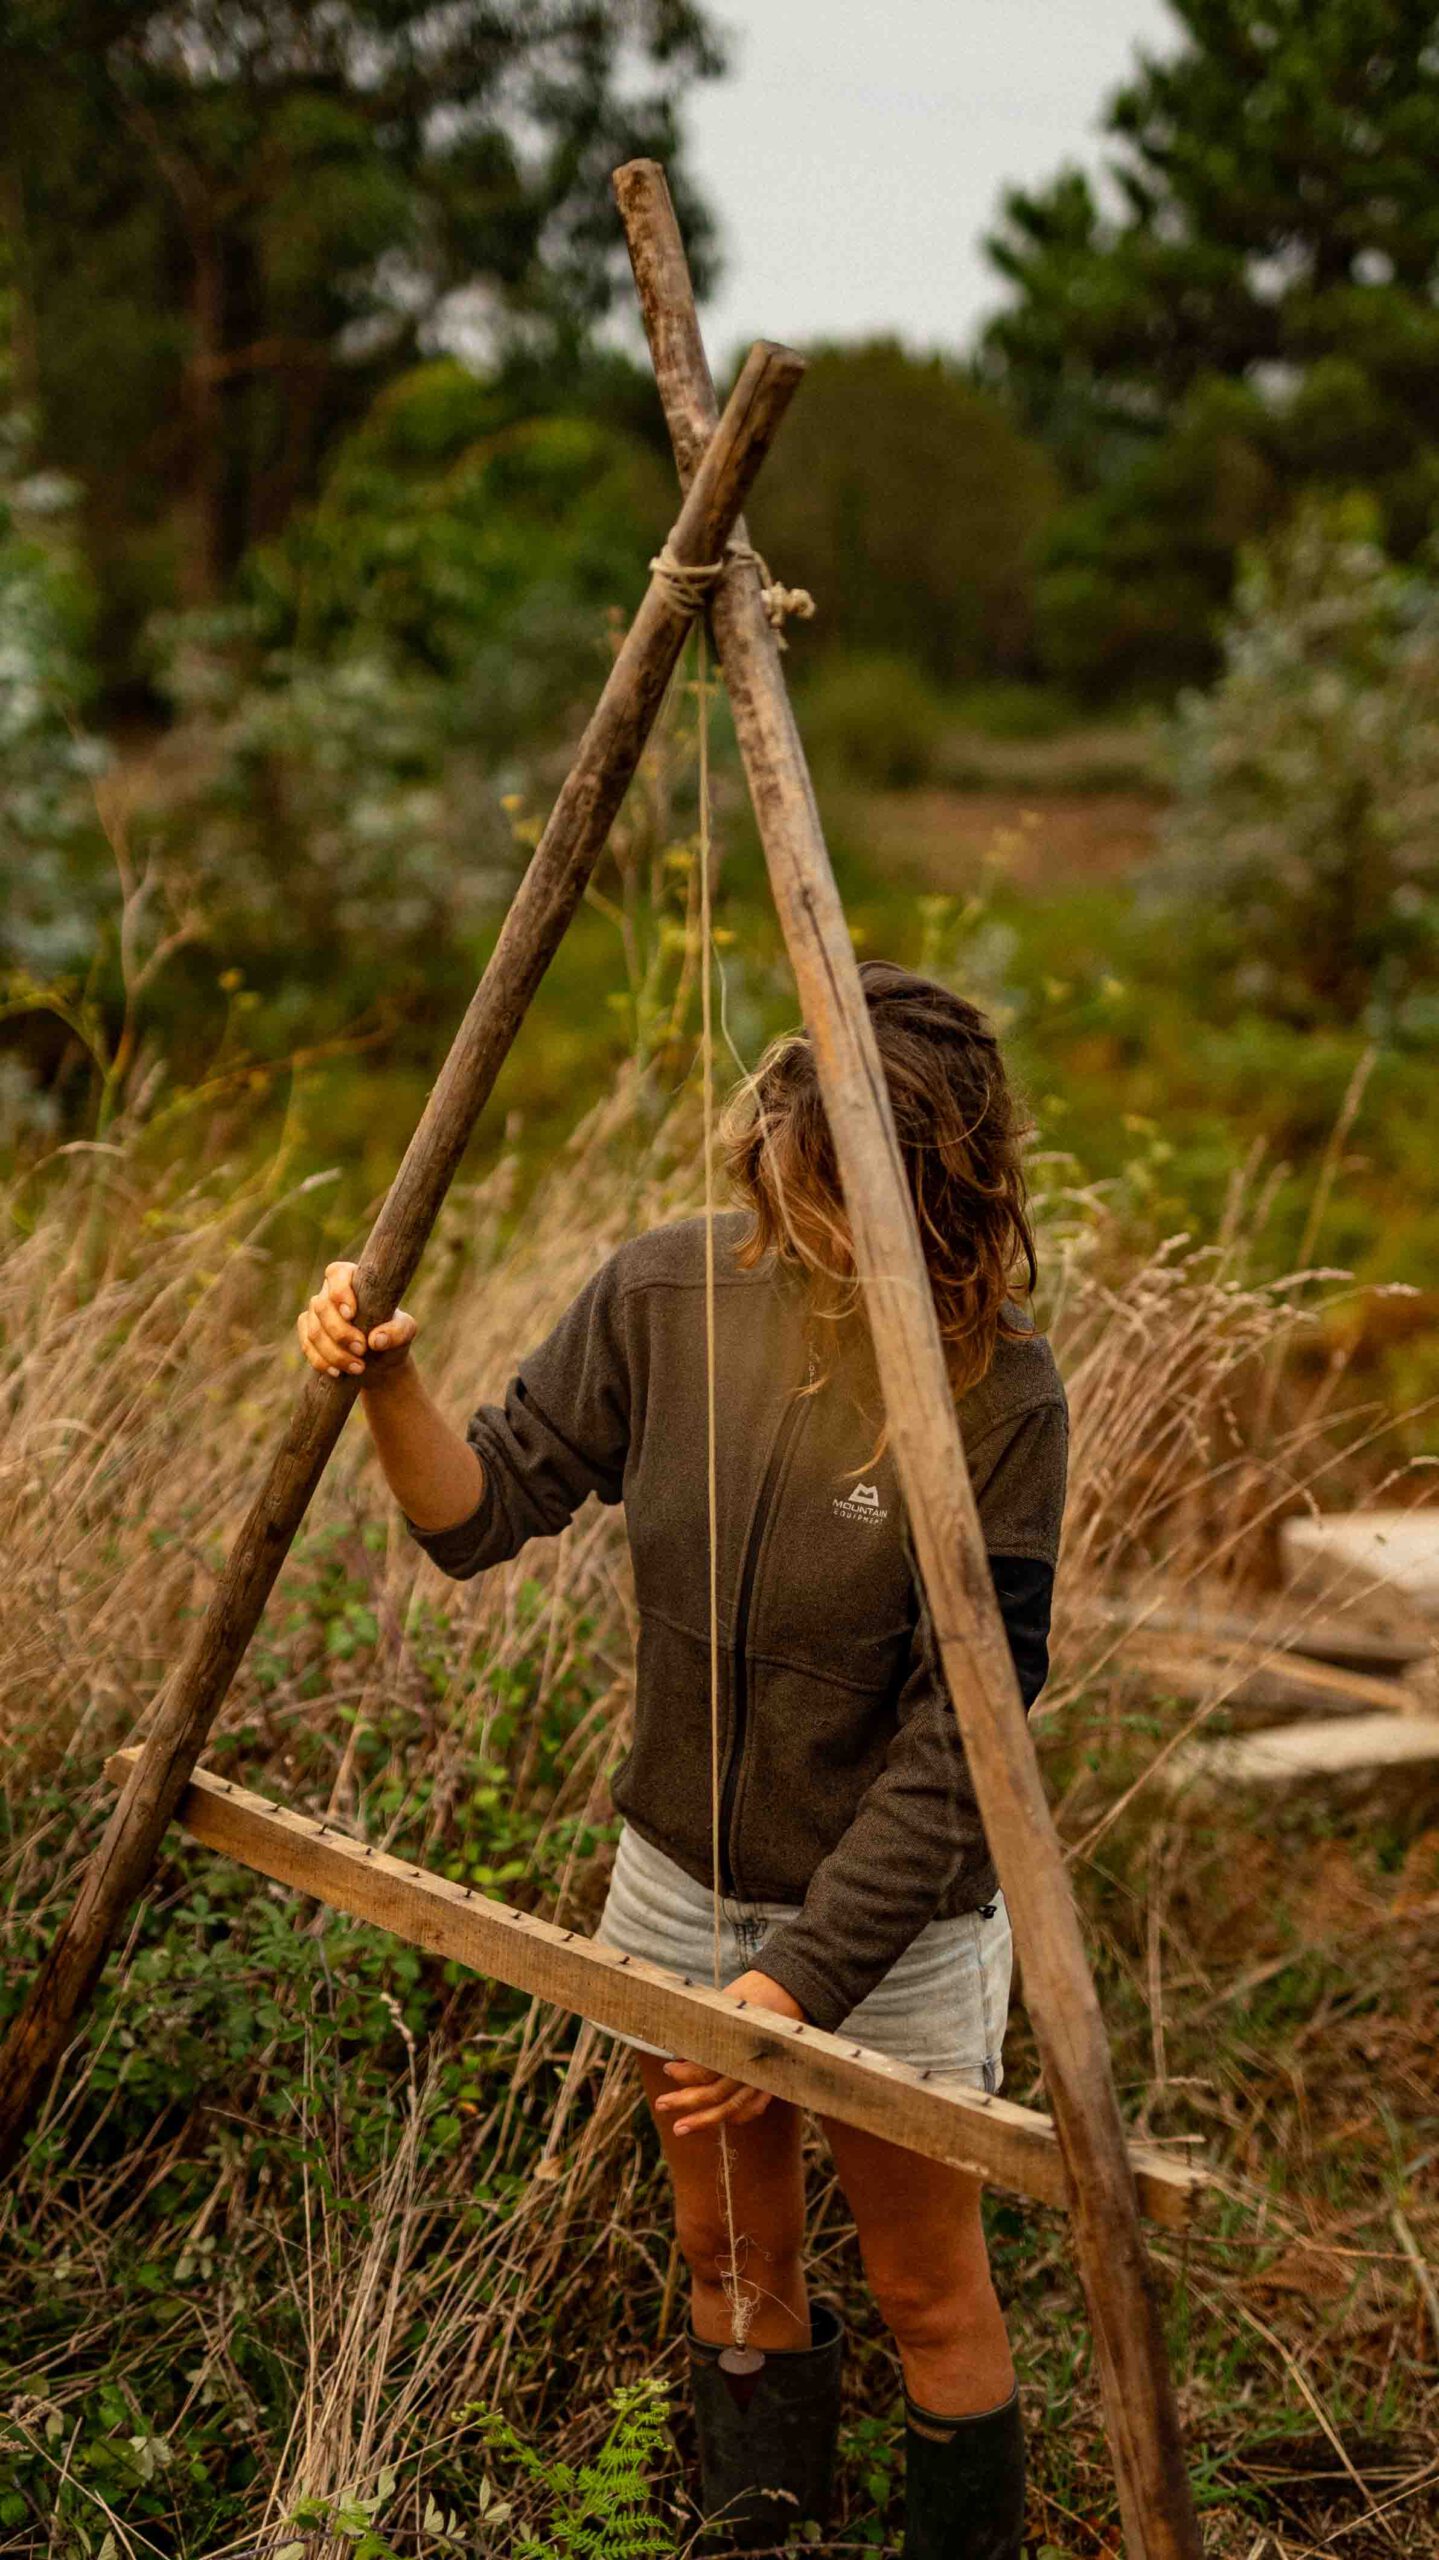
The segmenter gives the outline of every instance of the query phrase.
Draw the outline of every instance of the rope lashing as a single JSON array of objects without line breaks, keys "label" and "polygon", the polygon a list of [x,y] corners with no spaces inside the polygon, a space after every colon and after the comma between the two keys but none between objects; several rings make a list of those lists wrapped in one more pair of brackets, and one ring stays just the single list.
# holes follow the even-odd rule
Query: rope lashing
[{"label": "rope lashing", "polygon": [[749,542],[731,542],[719,560],[706,563],[686,563],[675,558],[669,538],[651,559],[648,567],[677,605],[696,616],[704,610],[719,579],[736,563],[748,563],[756,569],[760,580],[761,601],[780,648],[787,647],[783,627],[787,617],[809,620],[816,612],[814,597],[803,587],[788,587],[775,578],[763,556]]},{"label": "rope lashing", "polygon": [[705,609],[713,588],[728,564],[724,558],[708,563],[685,563],[675,558],[668,537],[660,552],[649,559],[649,569],[673,602],[686,613],[698,615]]}]

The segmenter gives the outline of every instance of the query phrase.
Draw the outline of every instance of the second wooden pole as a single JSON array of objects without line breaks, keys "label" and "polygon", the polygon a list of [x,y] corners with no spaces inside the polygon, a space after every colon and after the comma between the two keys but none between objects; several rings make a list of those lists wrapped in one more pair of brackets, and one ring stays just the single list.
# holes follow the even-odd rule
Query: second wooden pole
[{"label": "second wooden pole", "polygon": [[[985,1827],[1009,1907],[1068,2179],[1076,2252],[1088,2300],[1127,2546],[1134,2560],[1199,2560],[1200,2546],[1160,2322],[1151,2284],[1106,2038],[1060,1848],[1042,1786],[995,1597],[884,1079],[800,740],[753,564],[741,560],[728,571],[714,599],[713,621],[751,796],[830,1121],[896,1460],[929,1604]],[[638,161],[617,171],[614,184],[682,485],[699,466],[719,415],[673,206],[659,164]]]}]

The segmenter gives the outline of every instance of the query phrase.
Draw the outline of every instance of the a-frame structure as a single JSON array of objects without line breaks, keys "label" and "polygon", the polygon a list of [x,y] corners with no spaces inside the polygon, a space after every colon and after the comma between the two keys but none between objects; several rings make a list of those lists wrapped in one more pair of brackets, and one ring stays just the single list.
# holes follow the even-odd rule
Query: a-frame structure
[{"label": "a-frame structure", "polygon": [[[609,2025],[656,2031],[698,2060],[1069,2209],[1091,2320],[1127,2547],[1134,2560],[1199,2560],[1200,2546],[1139,2212],[1182,2225],[1203,2182],[1190,2170],[1127,2142],[1063,1859],[1045,1799],[990,1581],[919,1242],[849,937],[740,508],[804,367],[788,349],[756,346],[720,418],[673,209],[660,167],[637,161],[616,173],[615,188],[685,500],[667,546],[672,563],[699,569],[735,546],[712,592],[712,621],[774,894],[831,1123],[897,1467],[944,1669],[1012,1920],[1053,2109],[1053,2121],[979,2093],[954,2096],[837,2038],[735,2004],[367,1849],[339,1832],[197,1771],[197,1760],[358,1390],[356,1380],[309,1378],[202,1624],[150,1715],[142,1744],[110,1763],[122,1792],[76,1898],[0,2055],[0,2163],[13,2160],[171,1820],[270,1876]],[[368,1331],[399,1303],[498,1071],[594,867],[681,653],[695,601],[667,569],[653,578],[358,1266],[357,1321]]]}]

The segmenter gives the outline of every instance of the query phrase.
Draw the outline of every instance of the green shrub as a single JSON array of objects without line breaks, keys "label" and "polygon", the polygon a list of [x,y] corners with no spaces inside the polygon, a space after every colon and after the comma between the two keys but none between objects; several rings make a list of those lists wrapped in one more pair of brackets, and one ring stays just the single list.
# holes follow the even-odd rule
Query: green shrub
[{"label": "green shrub", "polygon": [[1168,419],[1163,432],[1116,457],[1099,486],[1076,491],[1048,526],[1037,562],[1034,593],[1035,655],[1049,680],[1095,706],[1171,698],[1179,685],[1210,681],[1217,661],[1216,623],[1232,592],[1237,547],[1262,536],[1277,522],[1281,501],[1263,446],[1266,411],[1248,386],[1211,378],[1198,383]]},{"label": "green shrub", "polygon": [[1354,506],[1305,511],[1286,535],[1248,559],[1224,642],[1224,670],[1212,694],[1183,702],[1176,727],[1177,800],[1150,886],[1173,910],[1213,989],[1293,1023],[1353,1023],[1382,1038],[1421,1039],[1439,1026],[1439,587],[1430,576],[1394,567],[1370,537],[1368,515]]},{"label": "green shrub", "polygon": [[77,485],[42,467],[33,420],[17,396],[12,352],[13,302],[0,243],[0,861],[7,891],[0,929],[0,969],[42,974],[84,963],[91,954],[110,864],[96,818],[94,785],[111,760],[104,744],[82,724],[95,685],[89,656],[95,605],[81,561],[76,531],[80,493]]},{"label": "green shrub", "polygon": [[380,657],[402,679],[439,678],[462,688],[466,730],[498,753],[548,727],[577,700],[587,701],[605,653],[599,636],[605,609],[634,606],[673,509],[672,475],[653,452],[621,428],[565,411],[516,412],[514,392],[446,357],[415,367],[388,385],[333,458],[316,503],[292,515],[279,538],[249,553],[239,580],[263,646],[334,663],[352,655]]},{"label": "green shrub", "polygon": [[812,589],[819,609],[813,629],[797,647],[797,656],[880,651],[912,658],[941,686],[1026,669],[1032,649],[1034,557],[1058,500],[1058,481],[1046,453],[1023,434],[1000,401],[977,387],[951,357],[916,355],[892,339],[812,350],[803,393],[757,484],[752,515],[756,538],[782,580]]},{"label": "green shrub", "polygon": [[955,702],[956,715],[966,727],[992,739],[1007,741],[1046,741],[1061,736],[1076,724],[1075,705],[1053,686],[998,680],[967,687]]},{"label": "green shrub", "polygon": [[814,676],[804,690],[800,718],[807,747],[815,765],[876,789],[915,787],[932,777],[947,720],[946,707],[922,673],[907,660],[879,653],[835,658]]}]

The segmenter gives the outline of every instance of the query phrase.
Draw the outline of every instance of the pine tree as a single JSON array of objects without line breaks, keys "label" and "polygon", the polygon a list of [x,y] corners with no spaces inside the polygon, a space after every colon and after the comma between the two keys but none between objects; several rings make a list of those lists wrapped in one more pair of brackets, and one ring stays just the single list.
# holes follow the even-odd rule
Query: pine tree
[{"label": "pine tree", "polygon": [[1168,647],[1173,673],[1198,672],[1206,660],[1208,619],[1227,591],[1237,544],[1279,518],[1299,491],[1372,490],[1386,542],[1403,556],[1417,548],[1439,511],[1439,189],[1439,10],[1418,0],[1170,0],[1183,41],[1170,59],[1145,57],[1105,114],[1110,150],[1104,194],[1073,169],[1042,190],[1009,192],[988,251],[1013,296],[986,334],[983,366],[1055,452],[1084,506],[1059,531],[1058,641],[1082,662],[1086,620],[1118,674]]}]

